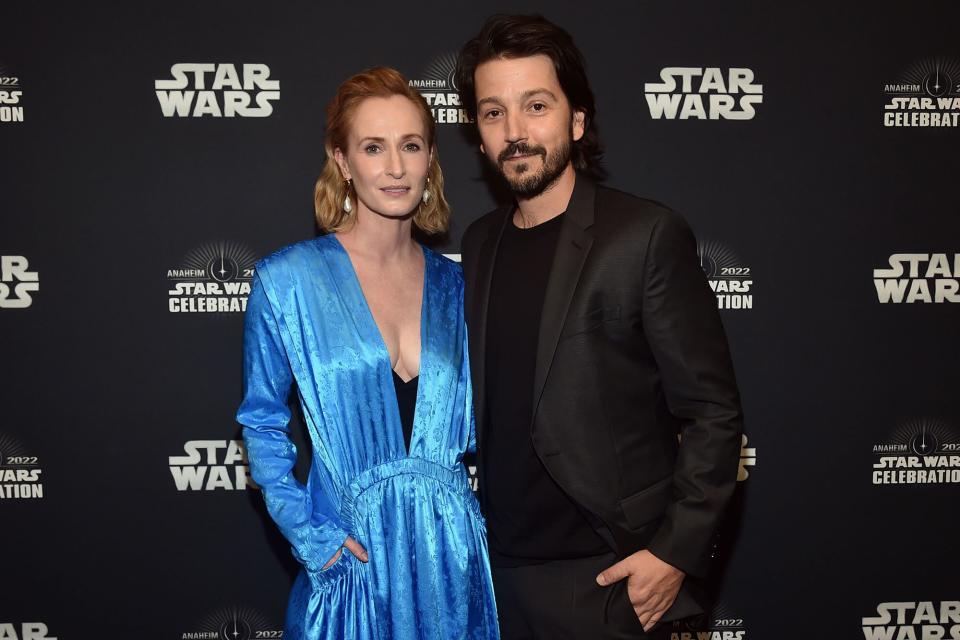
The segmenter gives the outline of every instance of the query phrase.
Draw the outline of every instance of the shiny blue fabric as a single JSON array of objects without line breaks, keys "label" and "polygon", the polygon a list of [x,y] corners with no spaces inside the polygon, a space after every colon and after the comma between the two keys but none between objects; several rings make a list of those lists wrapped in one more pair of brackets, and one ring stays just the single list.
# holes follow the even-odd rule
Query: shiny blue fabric
[{"label": "shiny blue fabric", "polygon": [[[426,248],[421,324],[421,353],[418,392],[409,457],[405,449],[388,352],[365,300],[348,255],[335,236],[329,235],[289,246],[258,262],[246,313],[244,349],[245,396],[238,412],[254,481],[261,487],[268,511],[292,546],[293,553],[303,565],[290,594],[284,638],[339,640],[486,639],[499,637],[487,551],[485,525],[462,463],[463,454],[475,447],[471,388],[463,308],[463,282],[460,266]],[[289,394],[297,388],[311,442],[313,458],[306,487],[292,476],[297,451],[289,438]],[[346,550],[328,570],[322,569],[350,534],[368,550],[369,563],[362,563]]]}]

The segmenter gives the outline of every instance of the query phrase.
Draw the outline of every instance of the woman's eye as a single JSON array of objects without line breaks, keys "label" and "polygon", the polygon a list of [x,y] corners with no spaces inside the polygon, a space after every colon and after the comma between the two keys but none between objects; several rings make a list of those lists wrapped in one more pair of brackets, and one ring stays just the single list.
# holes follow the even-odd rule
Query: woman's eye
[{"label": "woman's eye", "polygon": [[373,144],[372,144],[365,146],[364,151],[369,154],[373,154],[376,153],[380,151],[380,149],[379,145]]},{"label": "woman's eye", "polygon": [[404,147],[405,150],[411,152],[416,152],[420,150],[421,149],[420,145],[416,143],[410,142],[411,143],[407,143]]}]

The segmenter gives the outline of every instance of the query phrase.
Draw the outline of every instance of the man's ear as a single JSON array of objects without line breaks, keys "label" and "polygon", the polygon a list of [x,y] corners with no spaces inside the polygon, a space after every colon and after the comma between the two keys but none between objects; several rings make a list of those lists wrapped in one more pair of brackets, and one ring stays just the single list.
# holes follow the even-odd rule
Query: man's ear
[{"label": "man's ear", "polygon": [[572,125],[573,140],[576,141],[580,140],[584,136],[586,125],[586,115],[584,110],[578,110],[573,112]]},{"label": "man's ear", "polygon": [[338,166],[344,180],[350,180],[351,176],[349,168],[344,155],[338,146],[334,151],[334,159]]}]

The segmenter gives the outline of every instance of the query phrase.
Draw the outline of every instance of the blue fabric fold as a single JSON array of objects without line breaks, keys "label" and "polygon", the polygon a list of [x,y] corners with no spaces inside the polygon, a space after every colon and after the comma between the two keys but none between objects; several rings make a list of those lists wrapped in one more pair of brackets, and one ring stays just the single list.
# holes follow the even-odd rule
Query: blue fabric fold
[{"label": "blue fabric fold", "polygon": [[[362,292],[348,255],[333,234],[287,247],[258,262],[245,318],[244,359],[245,396],[236,416],[242,427],[253,479],[260,486],[269,512],[304,568],[293,585],[286,617],[285,638],[335,639],[499,638],[487,553],[485,525],[462,463],[464,453],[476,447],[463,302],[463,282],[460,266],[424,247],[425,270],[421,320],[420,375],[412,436],[408,456],[398,412],[389,355]],[[305,486],[292,475],[297,452],[289,437],[289,396],[295,387],[302,407],[314,457]],[[322,567],[335,555],[349,534],[368,549],[369,563],[363,563],[346,550],[326,571]]]}]

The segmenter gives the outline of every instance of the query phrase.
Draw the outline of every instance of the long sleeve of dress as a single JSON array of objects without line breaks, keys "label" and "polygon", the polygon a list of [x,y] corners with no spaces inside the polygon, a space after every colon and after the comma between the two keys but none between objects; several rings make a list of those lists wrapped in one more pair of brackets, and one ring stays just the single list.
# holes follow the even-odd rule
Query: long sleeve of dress
[{"label": "long sleeve of dress", "polygon": [[290,406],[288,401],[293,383],[293,376],[281,338],[277,316],[263,283],[270,280],[257,269],[246,310],[244,337],[244,398],[236,416],[237,421],[243,425],[243,435],[253,479],[261,488],[269,513],[291,545],[295,557],[311,572],[317,572],[338,551],[348,534],[338,525],[334,514],[318,513],[307,488],[294,477],[293,470],[297,455],[296,447],[289,437]]}]

